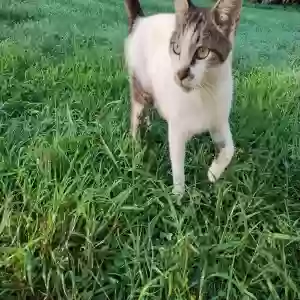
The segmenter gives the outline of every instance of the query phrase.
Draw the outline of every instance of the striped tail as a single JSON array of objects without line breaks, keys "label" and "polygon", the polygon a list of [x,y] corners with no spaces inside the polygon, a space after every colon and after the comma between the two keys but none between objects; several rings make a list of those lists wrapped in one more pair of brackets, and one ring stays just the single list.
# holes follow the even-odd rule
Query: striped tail
[{"label": "striped tail", "polygon": [[132,30],[135,22],[138,18],[139,17],[144,16],[144,13],[140,5],[139,0],[125,0],[125,5],[128,17],[128,30],[130,34]]}]

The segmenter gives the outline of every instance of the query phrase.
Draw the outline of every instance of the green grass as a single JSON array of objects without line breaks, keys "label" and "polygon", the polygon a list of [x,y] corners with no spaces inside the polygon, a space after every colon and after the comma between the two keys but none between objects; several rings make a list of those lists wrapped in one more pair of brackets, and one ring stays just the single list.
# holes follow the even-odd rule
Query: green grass
[{"label": "green grass", "polygon": [[[0,299],[175,299],[231,299],[300,299],[300,166],[299,11],[245,5],[236,44],[235,61],[236,96],[231,120],[237,151],[231,165],[216,185],[209,184],[205,176],[213,154],[213,146],[207,136],[195,139],[189,143],[186,166],[188,191],[181,203],[177,203],[170,195],[171,178],[165,124],[155,117],[153,128],[141,146],[133,145],[129,135],[129,108],[127,76],[122,59],[123,40],[127,32],[123,1],[73,0],[2,0],[0,4],[0,206]],[[171,1],[160,4],[156,0],[141,1],[147,13],[172,10]]]}]

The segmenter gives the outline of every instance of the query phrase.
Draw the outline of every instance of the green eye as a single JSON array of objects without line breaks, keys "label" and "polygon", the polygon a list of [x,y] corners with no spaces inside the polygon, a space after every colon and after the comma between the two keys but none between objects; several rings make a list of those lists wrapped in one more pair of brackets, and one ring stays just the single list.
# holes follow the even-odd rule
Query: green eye
[{"label": "green eye", "polygon": [[208,48],[204,47],[202,47],[202,46],[198,48],[196,52],[196,59],[200,60],[204,59],[209,55],[210,51]]},{"label": "green eye", "polygon": [[180,46],[177,44],[179,43],[173,42],[172,46],[173,48],[173,52],[177,55],[181,54],[180,53]]}]

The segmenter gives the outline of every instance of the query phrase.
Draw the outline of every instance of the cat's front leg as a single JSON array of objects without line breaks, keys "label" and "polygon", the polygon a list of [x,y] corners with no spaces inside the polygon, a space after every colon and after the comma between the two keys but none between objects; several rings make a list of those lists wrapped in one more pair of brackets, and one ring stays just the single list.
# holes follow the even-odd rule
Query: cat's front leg
[{"label": "cat's front leg", "polygon": [[210,182],[215,182],[222,174],[226,168],[229,164],[234,154],[234,145],[231,132],[228,121],[222,124],[217,128],[211,129],[210,133],[213,140],[216,145],[219,152],[217,156],[213,161],[209,169],[208,174],[208,178]]},{"label": "cat's front leg", "polygon": [[176,124],[169,124],[168,128],[168,132],[169,148],[171,162],[173,181],[173,188],[172,193],[176,195],[183,196],[185,189],[185,176],[184,172],[185,154],[185,149],[187,137]]}]

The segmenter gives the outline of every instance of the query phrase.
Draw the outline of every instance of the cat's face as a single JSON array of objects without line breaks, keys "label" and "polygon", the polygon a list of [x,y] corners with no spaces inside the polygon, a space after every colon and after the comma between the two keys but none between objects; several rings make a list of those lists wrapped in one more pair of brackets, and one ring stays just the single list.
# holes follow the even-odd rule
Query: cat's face
[{"label": "cat's face", "polygon": [[[232,45],[230,36],[234,28],[233,21],[236,17],[232,14],[237,10],[229,12],[233,2],[238,0],[223,0],[223,2],[227,1],[227,6],[222,6],[222,11],[219,10],[217,5],[214,9],[200,8],[196,7],[188,0],[175,0],[176,16],[176,25],[170,41],[170,53],[174,71],[174,75],[176,83],[186,90],[196,89],[201,86],[202,79],[205,73],[208,69],[217,67],[226,60],[232,49]],[[225,11],[226,15],[222,15],[224,7],[228,9]],[[222,2],[219,0],[219,4]]]}]

